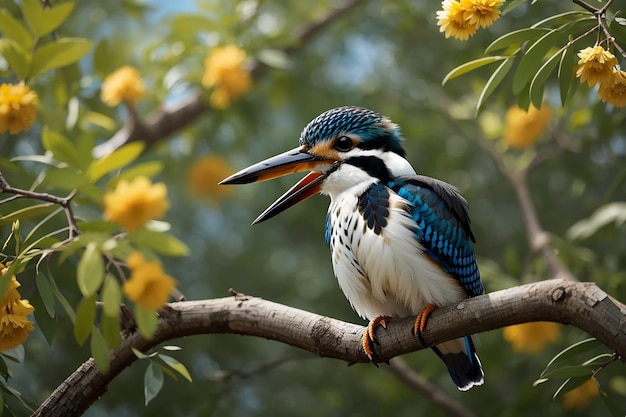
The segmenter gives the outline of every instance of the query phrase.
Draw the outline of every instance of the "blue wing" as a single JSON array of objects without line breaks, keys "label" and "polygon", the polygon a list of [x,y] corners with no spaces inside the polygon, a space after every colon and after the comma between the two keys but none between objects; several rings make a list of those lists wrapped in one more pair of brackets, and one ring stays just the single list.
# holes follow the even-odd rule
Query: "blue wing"
[{"label": "blue wing", "polygon": [[466,200],[461,196],[456,188],[444,182],[432,178],[421,176],[404,176],[396,178],[387,185],[400,196],[409,201],[413,205],[408,209],[417,225],[415,230],[416,236],[421,245],[425,248],[425,253],[448,273],[458,281],[470,297],[483,294],[484,290],[472,245],[475,240],[470,227],[470,222]]}]

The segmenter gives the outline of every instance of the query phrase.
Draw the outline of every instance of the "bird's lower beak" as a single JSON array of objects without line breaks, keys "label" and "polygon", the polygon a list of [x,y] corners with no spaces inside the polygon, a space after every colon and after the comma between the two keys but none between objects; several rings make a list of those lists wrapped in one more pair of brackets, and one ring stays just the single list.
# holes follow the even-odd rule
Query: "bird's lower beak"
[{"label": "bird's lower beak", "polygon": [[[294,149],[264,160],[234,174],[220,182],[220,184],[245,184],[273,179],[292,173],[315,169],[320,166],[332,164],[336,161],[320,158],[306,153],[302,147]],[[329,172],[323,173],[312,171],[303,178],[279,198],[256,219],[253,224],[259,223],[277,215],[292,206],[314,195],[320,191],[321,183],[326,177]]]}]

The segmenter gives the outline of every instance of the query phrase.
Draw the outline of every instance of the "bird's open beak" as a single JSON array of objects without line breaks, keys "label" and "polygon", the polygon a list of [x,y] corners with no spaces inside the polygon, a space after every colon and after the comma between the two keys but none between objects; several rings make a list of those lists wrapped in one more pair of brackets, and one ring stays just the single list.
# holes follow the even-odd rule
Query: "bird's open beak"
[{"label": "bird's open beak", "polygon": [[[246,184],[268,180],[289,174],[313,169],[321,165],[332,165],[335,161],[314,156],[307,153],[304,148],[299,147],[267,159],[242,170],[221,181],[220,184]],[[254,220],[253,225],[269,219],[292,206],[314,195],[320,191],[321,183],[330,172],[322,173],[312,171],[303,178],[279,198]]]}]

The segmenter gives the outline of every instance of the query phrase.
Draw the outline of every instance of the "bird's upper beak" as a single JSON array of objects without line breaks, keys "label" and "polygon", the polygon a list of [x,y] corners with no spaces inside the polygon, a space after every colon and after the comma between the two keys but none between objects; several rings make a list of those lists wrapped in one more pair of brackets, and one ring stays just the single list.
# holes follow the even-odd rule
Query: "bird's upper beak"
[{"label": "bird's upper beak", "polygon": [[[238,172],[223,180],[219,184],[245,184],[273,179],[292,173],[315,169],[320,166],[334,164],[336,161],[315,156],[308,153],[304,147],[298,147],[255,164]],[[320,191],[322,182],[331,171],[326,169],[323,174],[313,170],[281,196],[260,215],[255,220],[253,224],[259,223],[277,215],[292,206],[314,195]]]}]

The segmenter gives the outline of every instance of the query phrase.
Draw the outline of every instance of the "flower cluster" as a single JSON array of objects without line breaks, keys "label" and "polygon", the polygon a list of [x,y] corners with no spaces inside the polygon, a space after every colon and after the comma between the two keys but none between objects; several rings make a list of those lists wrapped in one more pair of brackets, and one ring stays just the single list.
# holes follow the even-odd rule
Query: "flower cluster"
[{"label": "flower cluster", "polygon": [[548,344],[557,340],[560,334],[561,328],[560,324],[549,322],[530,322],[506,327],[503,332],[504,339],[511,343],[515,351],[535,354],[540,352]]},{"label": "flower cluster", "polygon": [[121,101],[125,101],[129,105],[134,107],[137,102],[144,94],[144,83],[137,69],[129,66],[124,66],[107,76],[104,81],[101,88],[101,100],[106,104],[111,107],[117,106]]},{"label": "flower cluster", "polygon": [[158,262],[147,262],[141,253],[137,252],[133,252],[127,259],[127,264],[131,272],[131,276],[124,284],[123,290],[128,299],[148,310],[155,311],[165,304],[175,285],[176,281],[170,276],[164,273],[161,266]]},{"label": "flower cluster", "polygon": [[[13,275],[5,296],[0,301],[0,351],[17,347],[23,343],[34,328],[33,323],[26,317],[33,312],[35,308],[26,300],[21,299],[20,292],[16,289],[21,285]],[[8,270],[0,263],[0,276],[4,276]]]},{"label": "flower cluster", "polygon": [[445,33],[446,38],[453,37],[462,40],[466,40],[476,33],[477,29],[491,26],[500,16],[500,8],[505,0],[444,0],[442,3],[443,10],[437,12],[437,18],[440,31]]},{"label": "flower cluster", "polygon": [[602,101],[617,107],[622,107],[626,106],[626,72],[618,68],[618,63],[617,59],[611,52],[606,50],[601,45],[596,45],[593,47],[588,47],[581,50],[578,54],[579,59],[576,69],[576,77],[579,78],[581,83],[586,82],[591,87],[598,85],[598,94]]},{"label": "flower cluster", "polygon": [[12,134],[16,134],[22,131],[29,129],[33,124],[38,104],[38,95],[25,84],[8,84],[4,83],[0,85],[0,134],[8,131]]},{"label": "flower cluster", "polygon": [[534,144],[545,132],[551,120],[551,109],[546,103],[538,109],[531,105],[527,111],[516,106],[510,107],[506,114],[506,125],[504,135],[504,139],[509,146],[519,149],[525,149]]},{"label": "flower cluster", "polygon": [[234,45],[229,45],[224,47],[215,47],[208,58],[204,61],[205,70],[202,81],[203,86],[207,88],[213,88],[210,98],[210,102],[213,107],[219,109],[227,108],[232,100],[240,96],[251,88],[252,82],[250,72],[243,67],[244,62],[246,58],[246,52]]},{"label": "flower cluster", "polygon": [[232,187],[227,187],[219,186],[219,181],[235,172],[230,165],[221,157],[216,155],[209,155],[198,158],[190,167],[187,172],[187,178],[190,190],[196,197],[200,197],[212,201],[218,201],[230,195],[234,192]]},{"label": "flower cluster", "polygon": [[131,232],[141,228],[144,224],[150,220],[163,216],[169,207],[169,202],[167,199],[167,187],[162,183],[153,184],[147,177],[137,177],[131,182],[123,180],[118,183],[115,189],[104,196],[104,216],[106,220],[112,221],[118,223]]}]

